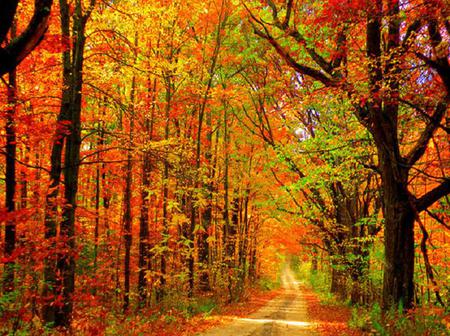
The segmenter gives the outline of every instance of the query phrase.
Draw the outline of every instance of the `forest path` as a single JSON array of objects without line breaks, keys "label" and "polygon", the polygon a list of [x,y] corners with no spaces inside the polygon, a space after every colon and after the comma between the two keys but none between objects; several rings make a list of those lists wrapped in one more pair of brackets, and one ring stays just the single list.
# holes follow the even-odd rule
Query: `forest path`
[{"label": "forest path", "polygon": [[235,318],[233,322],[215,328],[198,335],[202,336],[295,336],[318,335],[315,329],[314,323],[311,323],[307,315],[307,305],[303,297],[297,281],[292,271],[289,266],[285,266],[282,273],[281,280],[283,289],[283,293],[269,302],[268,304],[246,318]]}]

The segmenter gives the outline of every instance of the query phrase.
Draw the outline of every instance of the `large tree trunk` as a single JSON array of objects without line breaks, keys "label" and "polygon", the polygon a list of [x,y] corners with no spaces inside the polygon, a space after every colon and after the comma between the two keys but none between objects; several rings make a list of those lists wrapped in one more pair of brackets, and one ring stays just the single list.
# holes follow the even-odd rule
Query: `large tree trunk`
[{"label": "large tree trunk", "polygon": [[[372,112],[372,126],[369,126],[378,150],[379,167],[381,172],[383,196],[383,210],[385,221],[384,241],[385,245],[385,257],[383,291],[383,305],[385,309],[398,304],[402,304],[404,308],[409,308],[413,305],[414,293],[413,279],[414,271],[414,227],[415,213],[411,197],[408,191],[408,176],[409,168],[405,160],[401,155],[398,137],[398,120],[399,108],[398,97],[399,93],[398,64],[389,58],[386,63],[384,71],[382,71],[379,55],[381,55],[381,21],[375,21],[378,27],[368,26],[368,41],[372,56],[376,56],[378,64],[372,71],[371,89],[375,99],[371,108]],[[395,16],[399,11],[399,1],[395,0],[388,3],[387,9],[391,16],[388,26],[388,53],[394,53],[399,45],[399,23]],[[384,96],[382,101],[377,96],[380,91],[381,79],[387,82],[389,89],[388,94]],[[377,6],[382,7],[381,3]]]},{"label": "large tree trunk", "polygon": [[[367,119],[360,114],[360,119],[368,128],[372,134],[377,147],[379,166],[381,173],[383,197],[383,210],[385,221],[385,259],[383,289],[383,306],[386,309],[401,302],[406,309],[412,306],[414,295],[413,284],[414,262],[414,211],[408,190],[408,169],[405,159],[401,156],[398,135],[398,96],[399,92],[398,73],[398,65],[388,59],[384,70],[382,66],[381,32],[382,28],[381,15],[383,11],[383,4],[381,0],[377,0],[373,5],[373,15],[368,18],[367,29],[367,51],[370,62],[368,67],[371,102],[367,107],[368,113]],[[397,19],[390,19],[388,29],[388,51],[393,53],[399,44],[399,24]],[[399,4],[397,0],[389,3],[387,8],[391,15],[398,13],[399,9]],[[387,81],[390,89],[388,94],[383,96],[380,94],[383,81]]]},{"label": "large tree trunk", "polygon": [[[209,231],[212,221],[212,196],[214,187],[212,179],[213,173],[211,165],[208,169],[208,176],[209,182],[204,184],[203,187],[206,193],[206,207],[202,214],[202,228],[198,234],[198,258],[200,275],[199,276],[199,289],[202,291],[206,291],[210,290],[209,277],[209,273],[208,269],[210,254],[208,238],[209,238]],[[211,124],[211,112],[209,111],[206,118],[207,124],[207,144],[205,150],[205,157],[207,164],[211,164],[212,155],[211,148],[212,137]]]},{"label": "large tree trunk", "polygon": [[[245,195],[242,200],[242,205],[243,209],[241,209],[242,216],[241,218],[239,246],[239,279],[240,281],[239,286],[239,290],[241,294],[244,289],[245,283],[248,272],[247,266],[247,262],[249,243],[249,235],[250,225],[249,214],[250,190],[248,186],[245,191]],[[251,166],[251,159],[250,161],[250,168]]]},{"label": "large tree trunk", "polygon": [[145,306],[147,295],[147,281],[146,277],[148,260],[149,244],[149,215],[150,195],[149,191],[150,185],[150,174],[152,169],[149,154],[145,152],[143,156],[142,177],[141,206],[140,228],[139,235],[139,260],[138,289],[140,301],[140,306]]},{"label": "large tree trunk", "polygon": [[402,181],[394,177],[391,169],[385,168],[382,172],[383,181],[385,229],[384,234],[385,256],[385,260],[383,284],[383,306],[386,308],[401,303],[403,304],[404,308],[409,308],[413,305],[414,293],[413,279],[414,269],[414,227],[415,213],[412,207],[407,190],[407,183],[406,176]]}]

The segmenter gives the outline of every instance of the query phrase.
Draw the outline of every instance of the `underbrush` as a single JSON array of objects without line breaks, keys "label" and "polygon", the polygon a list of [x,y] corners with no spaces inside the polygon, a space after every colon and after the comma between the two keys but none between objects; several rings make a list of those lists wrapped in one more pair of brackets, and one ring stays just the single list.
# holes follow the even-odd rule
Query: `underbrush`
[{"label": "underbrush", "polygon": [[382,310],[378,304],[374,304],[371,308],[363,307],[354,307],[352,311],[352,316],[348,324],[353,328],[357,328],[367,333],[384,336],[401,336],[405,335],[412,336],[441,336],[450,335],[448,319],[449,317],[443,309],[437,309],[434,307],[421,307],[404,314],[401,306],[397,310],[393,309],[383,314]]},{"label": "underbrush", "polygon": [[327,272],[319,271],[311,271],[311,264],[308,262],[302,262],[295,258],[291,258],[291,266],[296,274],[297,278],[303,280],[316,293],[319,300],[322,305],[331,307],[346,306],[350,307],[351,311],[351,316],[348,322],[348,326],[352,329],[361,331],[364,335],[397,336],[445,336],[450,335],[450,313],[434,306],[419,307],[404,314],[402,307],[383,313],[378,303],[375,303],[370,306],[352,306],[349,301],[344,302],[340,302],[329,292],[330,284],[330,277]]},{"label": "underbrush", "polygon": [[280,286],[280,280],[278,279],[275,280],[271,278],[267,277],[263,277],[258,280],[258,289],[265,291],[271,291],[279,288]]}]

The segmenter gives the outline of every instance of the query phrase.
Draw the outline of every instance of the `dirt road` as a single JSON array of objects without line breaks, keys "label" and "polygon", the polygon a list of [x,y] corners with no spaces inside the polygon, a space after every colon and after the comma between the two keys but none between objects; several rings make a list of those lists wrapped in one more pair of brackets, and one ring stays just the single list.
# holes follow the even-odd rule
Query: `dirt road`
[{"label": "dirt road", "polygon": [[318,336],[314,329],[314,324],[310,323],[306,311],[306,304],[299,289],[298,284],[290,268],[285,266],[281,279],[284,290],[283,294],[274,299],[255,313],[246,318],[235,318],[233,322],[215,328],[199,335],[202,336],[297,336],[307,336],[305,335]]}]

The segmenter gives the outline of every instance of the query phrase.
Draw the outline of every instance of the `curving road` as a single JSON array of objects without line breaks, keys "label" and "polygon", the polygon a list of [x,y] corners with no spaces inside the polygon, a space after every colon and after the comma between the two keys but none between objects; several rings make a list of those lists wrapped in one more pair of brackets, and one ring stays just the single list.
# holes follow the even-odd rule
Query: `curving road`
[{"label": "curving road", "polygon": [[291,269],[286,266],[283,271],[281,279],[284,292],[259,310],[246,318],[235,318],[233,322],[212,329],[199,335],[202,336],[302,336],[310,335],[311,336],[318,335],[315,331],[315,325],[309,322],[306,310],[306,303],[303,298],[297,282]]}]

